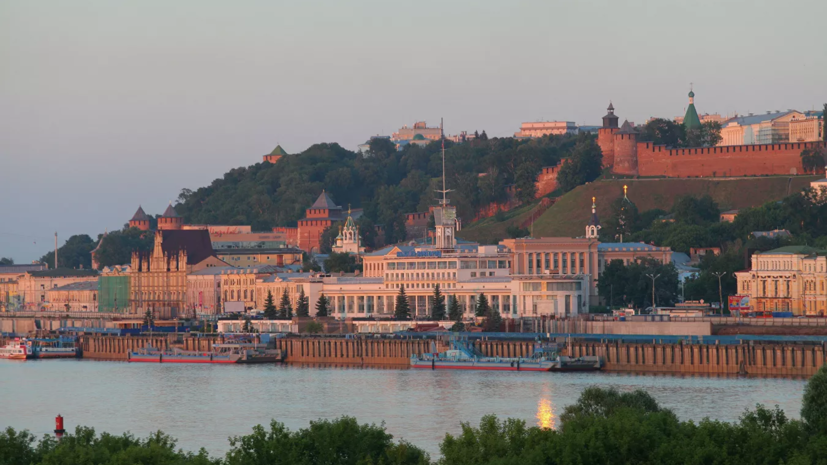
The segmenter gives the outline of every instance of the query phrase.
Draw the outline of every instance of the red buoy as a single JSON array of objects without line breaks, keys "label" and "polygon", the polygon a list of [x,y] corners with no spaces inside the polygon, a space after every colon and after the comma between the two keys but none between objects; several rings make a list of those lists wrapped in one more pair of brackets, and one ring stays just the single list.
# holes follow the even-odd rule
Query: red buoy
[{"label": "red buoy", "polygon": [[56,435],[56,436],[59,440],[65,432],[64,428],[63,417],[59,414],[55,419],[55,423],[56,427],[54,431]]}]

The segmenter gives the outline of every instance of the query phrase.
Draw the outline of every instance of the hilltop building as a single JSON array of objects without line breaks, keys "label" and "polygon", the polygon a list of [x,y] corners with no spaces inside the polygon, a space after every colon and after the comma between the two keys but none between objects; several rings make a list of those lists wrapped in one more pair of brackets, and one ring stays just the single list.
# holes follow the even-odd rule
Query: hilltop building
[{"label": "hilltop building", "polygon": [[273,151],[268,154],[263,156],[263,162],[268,162],[274,164],[280,160],[283,157],[288,155],[286,151],[278,144]]},{"label": "hilltop building", "polygon": [[406,125],[391,135],[391,141],[397,143],[401,141],[423,141],[423,143],[428,143],[432,141],[436,141],[442,138],[443,132],[441,127],[427,127],[426,122],[424,121],[417,122],[410,128]]},{"label": "hilltop building", "polygon": [[133,227],[143,231],[148,231],[150,228],[150,219],[144,211],[140,205],[138,209],[130,220],[128,224],[131,229]]},{"label": "hilltop building", "polygon": [[552,135],[578,134],[578,127],[574,122],[562,121],[550,121],[548,122],[525,122],[521,124],[520,130],[514,134],[514,138],[537,138]]},{"label": "hilltop building", "polygon": [[805,120],[805,115],[797,111],[790,110],[783,112],[768,112],[763,115],[754,115],[740,116],[729,119],[725,122],[721,131],[722,141],[717,145],[722,146],[770,144],[790,142],[790,124],[793,119]]},{"label": "hilltop building", "polygon": [[789,142],[807,142],[820,141],[824,140],[825,121],[823,111],[809,111],[803,113],[803,117],[794,116],[789,122]]},{"label": "hilltop building", "polygon": [[[365,252],[365,247],[362,246],[362,239],[359,233],[358,227],[353,220],[351,211],[349,208],[347,219],[343,228],[341,228],[334,244],[332,248],[333,252],[340,253],[346,253],[360,255]],[[299,261],[301,261],[301,256],[299,256]]]}]

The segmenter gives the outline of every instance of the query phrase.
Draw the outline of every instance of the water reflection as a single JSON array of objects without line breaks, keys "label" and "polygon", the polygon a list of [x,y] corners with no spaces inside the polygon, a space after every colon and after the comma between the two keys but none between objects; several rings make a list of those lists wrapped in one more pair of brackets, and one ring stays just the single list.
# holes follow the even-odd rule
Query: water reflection
[{"label": "water reflection", "polygon": [[547,398],[541,398],[538,403],[537,420],[538,418],[538,426],[544,429],[550,429],[555,428],[555,418],[552,406],[551,400]]}]

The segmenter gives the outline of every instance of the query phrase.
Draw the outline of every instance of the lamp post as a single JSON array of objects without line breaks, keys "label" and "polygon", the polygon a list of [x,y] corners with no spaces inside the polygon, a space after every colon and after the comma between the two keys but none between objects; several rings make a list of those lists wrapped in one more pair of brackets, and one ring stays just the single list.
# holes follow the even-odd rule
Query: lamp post
[{"label": "lamp post", "polygon": [[652,279],[652,307],[653,315],[655,311],[656,313],[655,294],[655,280],[661,276],[661,274],[653,275],[655,274],[648,273],[645,275],[651,279]]},{"label": "lamp post", "polygon": [[726,276],[726,272],[713,272],[712,274],[718,278],[719,284],[719,301],[720,313],[723,318],[723,309],[722,290],[722,286],[721,279],[725,274]]}]

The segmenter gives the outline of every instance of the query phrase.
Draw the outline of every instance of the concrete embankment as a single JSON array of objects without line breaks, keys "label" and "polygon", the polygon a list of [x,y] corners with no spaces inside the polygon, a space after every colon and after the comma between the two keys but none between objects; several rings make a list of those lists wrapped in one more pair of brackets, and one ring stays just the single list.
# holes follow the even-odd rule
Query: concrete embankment
[{"label": "concrete embankment", "polygon": [[[779,376],[811,376],[825,363],[825,347],[821,344],[782,343],[774,344],[747,343],[736,345],[635,343],[618,342],[572,342],[568,349],[571,356],[596,355],[604,358],[604,370],[620,372],[645,372],[679,374],[701,374]],[[397,339],[354,339],[317,337],[319,338],[285,338],[276,340],[276,347],[286,352],[286,363],[314,363],[362,366],[409,366],[410,355],[447,350],[446,343],[442,341]],[[126,360],[128,352],[148,345],[162,349],[177,347],[185,350],[208,351],[217,338],[198,338],[166,336],[131,336],[123,337],[94,335],[81,337],[84,358],[108,360]],[[533,343],[528,341],[487,341],[474,341],[475,347],[486,356],[517,357],[530,357],[533,351]]]}]

